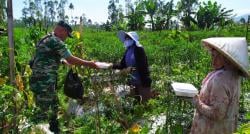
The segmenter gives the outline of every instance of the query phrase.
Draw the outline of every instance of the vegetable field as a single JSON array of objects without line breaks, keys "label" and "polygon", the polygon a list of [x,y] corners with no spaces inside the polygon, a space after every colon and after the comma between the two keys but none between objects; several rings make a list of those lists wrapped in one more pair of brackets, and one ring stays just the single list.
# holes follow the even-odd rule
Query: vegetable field
[{"label": "vegetable field", "polygon": [[[195,87],[199,89],[203,78],[211,70],[209,54],[202,48],[200,41],[205,38],[223,36],[231,36],[241,37],[245,36],[245,27],[232,25],[222,29],[198,31],[190,31],[166,30],[154,32],[150,31],[138,31],[140,38],[140,43],[144,46],[148,59],[150,67],[151,77],[153,81],[152,85],[152,89],[159,92],[159,96],[150,100],[147,104],[143,105],[137,103],[131,98],[117,95],[118,90],[126,90],[126,75],[119,75],[110,70],[96,70],[83,67],[73,67],[79,73],[84,86],[84,96],[86,99],[78,110],[82,111],[69,112],[70,103],[77,103],[67,98],[63,93],[63,85],[65,76],[70,67],[62,65],[59,70],[58,87],[58,91],[60,102],[60,110],[59,114],[60,126],[64,133],[73,133],[80,134],[85,133],[92,134],[122,134],[126,133],[131,134],[143,134],[152,133],[167,134],[165,133],[178,134],[187,133],[190,131],[194,109],[190,100],[183,98],[176,97],[172,91],[170,85],[172,81],[192,83]],[[45,133],[33,124],[35,120],[32,115],[34,104],[33,96],[29,86],[29,78],[31,74],[31,70],[28,65],[29,61],[34,53],[35,43],[46,34],[35,28],[28,28],[14,28],[15,56],[15,66],[16,86],[11,86],[9,79],[8,41],[7,36],[0,36],[0,119],[0,133]],[[67,39],[66,43],[73,54],[84,59],[116,63],[119,62],[125,50],[122,44],[117,37],[117,31],[111,32],[87,28],[81,33],[78,27],[74,27],[74,38]],[[242,78],[240,104],[240,113],[238,125],[238,133],[250,132],[250,82]]]}]

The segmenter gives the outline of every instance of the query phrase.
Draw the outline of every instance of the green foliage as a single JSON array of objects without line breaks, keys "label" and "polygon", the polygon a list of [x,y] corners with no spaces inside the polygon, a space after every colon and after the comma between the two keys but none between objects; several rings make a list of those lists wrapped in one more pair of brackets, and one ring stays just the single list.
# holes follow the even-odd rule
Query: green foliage
[{"label": "green foliage", "polygon": [[144,20],[145,18],[145,14],[143,10],[143,3],[139,3],[135,5],[136,7],[134,8],[131,4],[129,7],[130,11],[128,15],[127,14],[128,21],[128,25],[127,23],[128,29],[133,30],[142,30],[144,28],[145,24]]},{"label": "green foliage", "polygon": [[150,16],[150,21],[152,28],[152,30],[155,30],[155,27],[154,16],[158,8],[158,1],[156,0],[144,0],[143,2],[146,13],[147,14]]},{"label": "green foliage", "polygon": [[123,9],[122,9],[121,5],[117,6],[117,4],[120,2],[116,0],[110,0],[109,3],[108,7],[108,11],[109,17],[108,17],[110,21],[112,31],[113,30],[118,30],[125,29],[125,25],[126,26],[123,19],[124,19]]},{"label": "green foliage", "polygon": [[6,0],[0,0],[0,25],[3,24],[4,24],[6,17],[6,13],[7,15],[6,10],[7,9],[6,5],[7,7]]},{"label": "green foliage", "polygon": [[177,5],[177,9],[178,11],[181,15],[181,20],[183,23],[186,29],[190,30],[191,26],[191,22],[195,22],[194,18],[191,16],[195,14],[195,12],[196,8],[195,8],[198,4],[198,0],[181,0],[179,1],[178,1]]},{"label": "green foliage", "polygon": [[250,133],[250,123],[245,123],[247,124],[242,124],[238,130],[235,134],[246,134]]},{"label": "green foliage", "polygon": [[160,4],[158,5],[160,5],[159,9],[157,13],[156,24],[156,29],[159,30],[166,29],[170,29],[172,26],[170,22],[171,22],[171,18],[178,13],[176,11],[174,8],[174,5],[173,0],[170,1],[165,4],[163,3],[165,2],[160,2]]},{"label": "green foliage", "polygon": [[[200,86],[202,80],[210,70],[210,57],[200,44],[201,39],[215,36],[244,36],[244,28],[240,26],[232,26],[228,25],[225,29],[219,29],[207,31],[194,31],[190,32],[177,30],[156,32],[142,31],[138,31],[140,38],[140,43],[144,46],[150,66],[151,76],[153,80],[151,88],[160,93],[159,97],[151,100],[145,105],[140,105],[134,102],[134,99],[123,97],[117,101],[113,93],[105,93],[102,89],[124,84],[127,80],[125,76],[115,76],[112,71],[107,71],[89,69],[84,67],[77,67],[76,69],[82,78],[85,89],[84,97],[89,97],[89,94],[95,93],[94,99],[88,99],[83,106],[85,113],[83,116],[73,116],[67,114],[68,98],[63,95],[63,83],[68,67],[62,66],[58,72],[58,84],[60,103],[60,121],[62,130],[67,133],[131,133],[131,127],[135,124],[140,125],[140,134],[148,133],[151,129],[152,120],[148,120],[153,116],[163,115],[167,121],[162,127],[157,128],[156,133],[184,133],[189,131],[193,115],[193,107],[189,101],[179,99],[174,96],[170,86],[172,81],[187,82],[191,83],[198,87]],[[15,43],[16,53],[15,57],[17,66],[17,70],[23,81],[25,92],[22,92],[11,86],[7,86],[5,80],[0,92],[0,97],[3,98],[0,102],[2,110],[1,117],[2,122],[13,124],[15,116],[21,121],[25,119],[29,121],[32,119],[32,103],[27,102],[31,96],[29,92],[28,79],[30,74],[27,64],[34,51],[34,44],[44,33],[38,32],[36,28],[28,30],[23,28],[15,28]],[[120,61],[125,50],[124,46],[119,40],[117,36],[117,32],[106,32],[94,29],[85,29],[84,33],[80,33],[80,37],[75,37],[66,41],[68,47],[73,54],[84,59],[116,63]],[[0,62],[3,66],[0,67],[0,78],[8,78],[8,47],[7,38],[0,36]],[[245,115],[242,122],[249,119],[249,102],[249,97],[245,94],[249,93],[249,81],[243,79],[241,89],[242,89],[240,101],[240,110]],[[94,107],[99,107],[99,112],[87,112]],[[247,125],[242,125],[238,132],[244,132]],[[100,83],[93,83],[94,78],[100,79]],[[12,109],[18,108],[20,112],[16,113]],[[11,126],[7,131],[14,130]],[[16,98],[13,96],[20,96]]]},{"label": "green foliage", "polygon": [[233,10],[226,10],[225,8],[221,8],[221,5],[218,5],[217,2],[211,3],[213,2],[209,1],[206,4],[204,1],[202,6],[201,4],[197,13],[197,23],[199,28],[203,29],[208,28],[208,29],[213,28],[216,26],[222,26],[227,25],[230,21],[232,19],[228,18],[233,14],[231,14]]},{"label": "green foliage", "polygon": [[[7,37],[1,37],[0,35],[0,41],[1,39],[0,44],[0,64],[3,65],[7,65],[9,64],[8,59],[8,42]],[[0,75],[4,75],[8,73],[8,67],[4,66],[0,66]]]},{"label": "green foliage", "polygon": [[17,133],[18,130],[14,129],[15,128],[21,124],[25,122],[22,122],[28,118],[31,114],[31,110],[27,107],[26,106],[28,102],[25,100],[28,96],[21,91],[13,87],[13,86],[4,85],[0,87],[0,98],[1,96],[0,105],[1,105],[0,110],[0,121],[1,119],[0,126],[0,132],[7,133],[12,132]]}]

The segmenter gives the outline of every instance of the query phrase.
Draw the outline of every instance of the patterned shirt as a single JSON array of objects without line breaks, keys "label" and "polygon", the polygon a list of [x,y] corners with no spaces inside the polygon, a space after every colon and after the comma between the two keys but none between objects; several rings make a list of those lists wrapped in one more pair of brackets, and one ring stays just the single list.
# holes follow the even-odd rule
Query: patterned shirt
[{"label": "patterned shirt", "polygon": [[67,49],[66,44],[60,39],[51,33],[50,35],[48,35],[40,41],[36,48],[36,52],[33,65],[32,66],[32,73],[30,83],[31,89],[34,91],[45,90],[50,86],[54,86],[56,83],[57,75],[57,71],[59,67],[60,61],[62,58],[66,58],[70,56],[71,56],[71,52]]},{"label": "patterned shirt", "polygon": [[229,134],[233,133],[236,129],[237,125],[237,120],[239,107],[240,87],[240,78],[238,74],[232,70],[219,70],[209,73],[205,78],[202,83],[202,88],[200,92],[200,101],[197,106],[192,125],[191,134]]}]

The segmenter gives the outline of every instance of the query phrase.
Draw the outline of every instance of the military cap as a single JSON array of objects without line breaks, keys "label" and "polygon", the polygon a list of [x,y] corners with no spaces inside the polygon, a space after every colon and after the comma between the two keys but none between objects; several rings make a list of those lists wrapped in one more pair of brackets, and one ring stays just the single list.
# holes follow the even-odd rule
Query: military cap
[{"label": "military cap", "polygon": [[65,22],[61,20],[62,21],[59,21],[57,25],[65,28],[68,32],[68,36],[72,38],[72,29],[70,25]]}]

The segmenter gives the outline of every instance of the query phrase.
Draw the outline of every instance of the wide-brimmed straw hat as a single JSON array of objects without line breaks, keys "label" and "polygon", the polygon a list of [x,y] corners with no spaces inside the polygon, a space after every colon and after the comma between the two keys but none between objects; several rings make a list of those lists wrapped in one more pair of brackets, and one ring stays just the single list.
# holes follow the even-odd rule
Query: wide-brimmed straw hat
[{"label": "wide-brimmed straw hat", "polygon": [[124,42],[125,41],[125,37],[128,36],[133,40],[135,41],[136,46],[141,47],[143,46],[139,43],[139,37],[137,33],[133,31],[130,32],[120,31],[118,33],[118,36],[121,42]]},{"label": "wide-brimmed straw hat", "polygon": [[250,75],[248,69],[249,67],[248,52],[247,42],[245,38],[241,37],[216,37],[212,38],[202,39],[202,44],[209,49],[213,48],[223,55],[225,57],[233,64],[242,72],[244,76],[249,78]]}]

